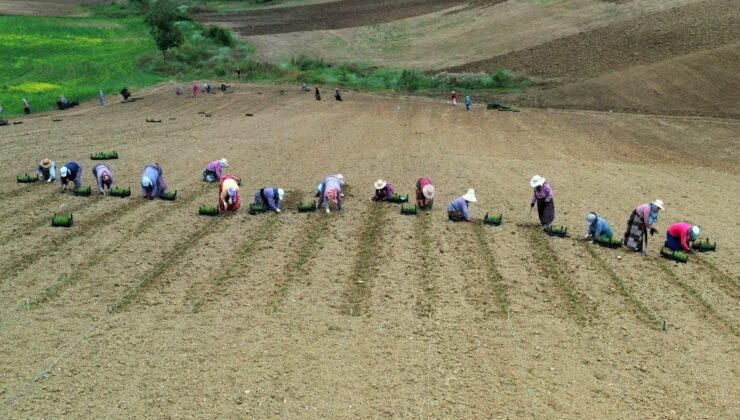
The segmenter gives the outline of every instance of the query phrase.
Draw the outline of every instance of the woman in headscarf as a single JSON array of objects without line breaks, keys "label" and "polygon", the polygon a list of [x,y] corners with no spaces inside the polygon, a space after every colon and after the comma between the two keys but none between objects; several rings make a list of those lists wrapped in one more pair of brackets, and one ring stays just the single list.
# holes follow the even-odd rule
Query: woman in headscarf
[{"label": "woman in headscarf", "polygon": [[539,175],[535,175],[530,181],[530,185],[533,189],[533,195],[530,206],[533,207],[537,205],[538,214],[541,225],[545,229],[549,228],[555,219],[555,214],[554,197],[552,189],[548,182],[546,182],[545,178]]},{"label": "woman in headscarf", "polygon": [[48,158],[43,158],[40,162],[37,168],[37,172],[41,177],[44,180],[48,183],[54,182],[56,179],[56,163]]},{"label": "woman in headscarf", "polygon": [[150,199],[158,198],[167,191],[167,185],[163,177],[163,171],[161,167],[158,163],[153,163],[145,167],[141,180],[141,185],[143,197]]},{"label": "woman in headscarf", "polygon": [[68,182],[72,181],[76,189],[82,188],[82,167],[79,163],[75,162],[69,162],[60,168],[60,172],[61,190],[63,193],[66,190]]},{"label": "woman in headscarf", "polygon": [[114,183],[111,170],[107,165],[103,164],[98,164],[93,167],[92,170],[94,176],[97,182],[97,187],[100,193],[101,194],[105,195],[105,188],[107,187],[109,191],[114,187]]},{"label": "woman in headscarf", "polygon": [[613,235],[613,231],[608,223],[605,218],[599,216],[594,212],[592,212],[587,215],[588,232],[585,239],[589,239],[593,242],[598,241],[596,240],[602,236],[611,239]]},{"label": "woman in headscarf", "polygon": [[417,181],[416,186],[416,199],[417,205],[420,209],[425,210],[431,210],[433,207],[433,202],[435,194],[435,189],[431,181],[428,177],[422,177]]},{"label": "woman in headscarf", "polygon": [[273,211],[277,213],[281,212],[280,204],[284,198],[285,193],[282,188],[271,187],[267,187],[261,189],[256,192],[254,197],[254,201],[261,206],[266,207]]},{"label": "woman in headscarf", "polygon": [[624,235],[624,245],[634,251],[640,251],[643,255],[647,255],[647,245],[648,239],[647,234],[649,230],[651,236],[657,232],[654,226],[659,217],[659,212],[664,209],[662,200],[657,199],[653,202],[640,205],[633,211],[629,218],[626,231]]},{"label": "woman in headscarf", "polygon": [[223,175],[219,181],[219,208],[220,212],[230,211],[231,212],[237,211],[240,207],[240,199],[239,188],[237,180],[233,175]]},{"label": "woman in headscarf", "polygon": [[379,179],[374,184],[375,191],[373,197],[370,199],[377,202],[380,201],[388,201],[394,194],[394,190],[392,184],[386,182],[385,180]]},{"label": "woman in headscarf", "polygon": [[223,175],[223,168],[228,167],[228,163],[227,159],[223,158],[222,159],[213,161],[209,163],[203,173],[203,180],[206,182],[216,182],[220,180]]},{"label": "woman in headscarf", "polygon": [[692,249],[691,244],[698,239],[700,232],[699,226],[684,222],[672,224],[667,230],[665,246],[674,251],[680,251],[693,252]]},{"label": "woman in headscarf", "polygon": [[344,180],[341,174],[331,175],[323,180],[319,187],[319,199],[318,206],[319,208],[324,207],[326,213],[330,213],[330,207],[332,203],[336,206],[337,210],[342,210],[343,201],[342,188],[344,184]]},{"label": "woman in headscarf", "polygon": [[455,222],[466,221],[470,223],[475,223],[475,220],[473,219],[469,209],[469,204],[477,202],[477,198],[473,189],[469,189],[466,194],[456,199],[449,204],[448,209],[448,220]]}]

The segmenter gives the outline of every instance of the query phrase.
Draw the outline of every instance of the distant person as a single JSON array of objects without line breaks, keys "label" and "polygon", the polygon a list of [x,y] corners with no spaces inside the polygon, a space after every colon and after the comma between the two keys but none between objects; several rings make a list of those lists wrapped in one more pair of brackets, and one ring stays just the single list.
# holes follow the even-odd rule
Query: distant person
[{"label": "distant person", "polygon": [[546,178],[536,175],[530,180],[530,185],[533,189],[533,196],[530,205],[532,208],[536,205],[540,222],[543,229],[549,228],[555,219],[555,214],[554,195],[550,184],[544,179]]},{"label": "distant person", "polygon": [[236,70],[237,75],[237,79],[240,79],[241,77],[241,70],[242,69],[238,68]]},{"label": "distant person", "polygon": [[431,210],[433,207],[433,202],[435,194],[435,188],[431,181],[428,177],[422,177],[417,181],[416,186],[416,199],[417,205],[420,209],[425,210]]},{"label": "distant person", "polygon": [[648,231],[652,237],[657,231],[654,226],[658,220],[660,211],[664,210],[663,204],[662,200],[657,199],[653,202],[643,204],[634,209],[629,218],[623,242],[626,247],[635,251],[639,251],[643,256],[647,255]]},{"label": "distant person", "polygon": [[309,91],[309,87],[307,83],[305,82],[303,82],[302,85],[302,90],[305,92]]},{"label": "distant person", "polygon": [[611,239],[613,235],[613,231],[608,223],[605,218],[599,216],[594,212],[590,212],[587,217],[587,222],[588,232],[584,239],[589,239],[593,242],[597,241],[601,236]]},{"label": "distant person", "polygon": [[452,91],[451,96],[451,104],[454,106],[456,106],[460,96],[459,95],[456,91]]},{"label": "distant person", "polygon": [[336,175],[331,175],[325,178],[317,189],[319,190],[319,199],[318,206],[319,208],[323,207],[328,215],[330,212],[330,208],[332,203],[335,205],[337,210],[341,211],[343,203],[342,187],[345,183],[341,174]]},{"label": "distant person", "polygon": [[223,83],[220,85],[220,89],[224,94],[228,88],[228,86]]},{"label": "distant person", "polygon": [[234,176],[230,175],[225,175],[219,179],[219,211],[224,212],[236,212],[240,207],[240,198],[238,182]]},{"label": "distant person", "polygon": [[210,94],[211,92],[211,85],[208,83],[207,82],[204,86],[204,88],[207,94]]},{"label": "distant person", "polygon": [[143,197],[150,199],[158,198],[167,191],[167,185],[163,177],[163,172],[161,166],[157,163],[153,163],[146,166],[141,178],[141,185]]},{"label": "distant person", "polygon": [[49,183],[53,183],[56,179],[56,163],[48,158],[42,159],[37,167],[37,172],[42,179]]},{"label": "distant person", "polygon": [[79,163],[71,161],[67,163],[60,168],[60,174],[61,190],[62,192],[66,191],[67,186],[68,182],[72,181],[76,189],[81,188],[82,186],[82,167]]},{"label": "distant person", "polygon": [[110,169],[107,165],[103,164],[96,164],[92,169],[93,174],[97,182],[97,187],[101,195],[105,195],[105,187],[110,191],[114,187],[114,183],[112,173]]},{"label": "distant person", "polygon": [[477,200],[474,189],[469,189],[466,194],[456,199],[449,204],[448,209],[448,220],[455,222],[465,221],[471,223],[475,223],[475,221],[472,217],[469,207],[470,203],[475,203]]},{"label": "distant person", "polygon": [[466,96],[465,99],[466,112],[467,111],[471,111],[472,100],[471,100],[470,96]]},{"label": "distant person", "polygon": [[284,190],[282,188],[272,187],[265,187],[257,191],[254,196],[254,202],[261,206],[266,207],[273,211],[277,213],[281,213],[281,208],[280,206],[285,194]]},{"label": "distant person", "polygon": [[338,101],[342,101],[342,98],[339,89],[335,89],[335,100]]},{"label": "distant person", "polygon": [[99,98],[99,105],[104,107],[106,98],[104,93],[101,89],[99,92],[98,100]]},{"label": "distant person", "polygon": [[184,93],[183,92],[181,87],[176,87],[175,91],[176,95],[176,96],[180,96]]},{"label": "distant person", "polygon": [[315,98],[318,102],[319,101],[321,100],[321,96],[320,91],[318,87],[316,87],[315,90]]},{"label": "distant person", "polygon": [[213,161],[209,163],[203,173],[203,180],[210,183],[219,181],[223,175],[222,173],[223,169],[229,166],[227,159],[223,158],[222,159]]},{"label": "distant person", "polygon": [[200,89],[197,83],[194,82],[193,87],[193,93],[194,97],[197,97],[200,91]]},{"label": "distant person", "polygon": [[23,105],[23,109],[25,114],[27,115],[31,113],[31,110],[30,105],[27,99],[25,98],[22,99]]},{"label": "distant person", "polygon": [[376,202],[383,201],[388,201],[394,194],[394,190],[392,185],[384,180],[380,179],[374,183],[375,192],[371,200]]},{"label": "distant person", "polygon": [[124,87],[120,92],[121,95],[123,96],[124,102],[127,102],[128,100],[131,96],[131,94],[128,88],[126,87]]},{"label": "distant person", "polygon": [[700,234],[700,230],[699,226],[690,224],[685,222],[671,224],[667,230],[665,246],[674,251],[680,251],[693,252],[691,246],[693,242],[697,240]]}]

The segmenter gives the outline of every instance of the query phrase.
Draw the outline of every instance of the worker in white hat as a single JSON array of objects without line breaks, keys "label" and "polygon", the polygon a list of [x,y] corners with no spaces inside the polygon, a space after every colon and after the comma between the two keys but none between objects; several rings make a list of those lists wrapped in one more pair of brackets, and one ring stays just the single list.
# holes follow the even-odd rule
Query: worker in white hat
[{"label": "worker in white hat", "polygon": [[265,187],[257,191],[254,196],[254,202],[277,213],[281,213],[281,204],[284,198],[285,192],[282,188],[272,187]]},{"label": "worker in white hat", "polygon": [[80,163],[74,162],[68,162],[61,167],[60,171],[61,191],[64,192],[66,190],[68,182],[71,181],[74,183],[74,187],[78,189],[82,187],[82,173],[83,169]]},{"label": "worker in white hat", "polygon": [[555,214],[554,195],[550,184],[541,175],[536,175],[531,178],[530,185],[533,189],[533,196],[530,205],[531,208],[537,205],[538,214],[541,225],[544,229],[549,228],[555,219]]},{"label": "worker in white hat", "polygon": [[213,161],[208,164],[206,168],[203,172],[203,180],[206,182],[216,182],[220,180],[223,174],[223,169],[229,166],[227,159],[223,158],[222,159]]},{"label": "worker in white hat", "polygon": [[387,201],[394,196],[394,190],[392,185],[386,181],[382,179],[378,179],[374,184],[375,191],[373,197],[370,199],[377,202],[380,201]]},{"label": "worker in white hat", "polygon": [[42,179],[49,183],[56,181],[56,163],[48,158],[43,158],[40,162],[37,168],[37,172]]},{"label": "worker in white hat", "polygon": [[145,198],[151,199],[158,198],[167,191],[167,185],[164,180],[162,167],[157,163],[153,163],[146,166],[141,178],[141,188],[144,199]]},{"label": "worker in white hat", "polygon": [[420,209],[425,210],[432,210],[435,193],[435,188],[430,178],[426,177],[422,177],[417,181],[416,186],[416,197],[417,205]]},{"label": "worker in white hat", "polygon": [[680,223],[675,223],[670,226],[667,231],[665,246],[674,251],[680,251],[693,252],[691,247],[692,243],[697,240],[700,234],[700,227],[686,222],[678,222]]},{"label": "worker in white hat", "polygon": [[634,251],[638,251],[647,256],[648,231],[652,237],[657,231],[654,226],[659,217],[659,212],[665,210],[663,201],[657,198],[655,201],[638,206],[632,213],[628,221],[627,228],[624,235],[624,245]]},{"label": "worker in white hat", "polygon": [[477,202],[477,200],[474,189],[469,189],[467,193],[451,202],[448,207],[448,219],[455,222],[466,221],[471,223],[475,222],[470,213],[469,204]]}]

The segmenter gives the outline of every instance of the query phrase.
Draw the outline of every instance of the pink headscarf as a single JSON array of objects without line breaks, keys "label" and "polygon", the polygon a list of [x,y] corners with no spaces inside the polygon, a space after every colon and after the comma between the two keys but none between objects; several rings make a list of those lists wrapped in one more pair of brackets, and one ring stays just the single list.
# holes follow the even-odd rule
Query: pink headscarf
[{"label": "pink headscarf", "polygon": [[338,203],[338,189],[334,188],[332,188],[327,190],[326,195],[329,200],[336,204]]}]

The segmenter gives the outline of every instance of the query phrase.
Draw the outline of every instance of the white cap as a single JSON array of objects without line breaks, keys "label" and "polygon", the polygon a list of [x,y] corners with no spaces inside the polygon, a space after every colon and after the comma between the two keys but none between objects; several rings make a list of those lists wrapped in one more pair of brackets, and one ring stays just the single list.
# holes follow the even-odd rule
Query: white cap
[{"label": "white cap", "polygon": [[224,167],[229,167],[227,159],[223,158],[219,160],[221,166]]},{"label": "white cap", "polygon": [[375,189],[377,190],[385,188],[387,184],[387,182],[381,179],[378,179],[374,184]]},{"label": "white cap", "polygon": [[597,216],[596,213],[592,212],[588,214],[587,219],[588,222],[591,223],[595,222],[597,220]]},{"label": "white cap", "polygon": [[342,174],[336,174],[335,176],[341,181],[343,182],[344,180],[344,178]]},{"label": "white cap", "polygon": [[285,192],[282,188],[278,188],[277,191],[279,200],[283,200],[285,193]]},{"label": "white cap", "polygon": [[651,204],[653,204],[657,207],[662,210],[665,210],[663,206],[664,204],[662,200],[658,199],[657,199]]},{"label": "white cap", "polygon": [[60,170],[60,173],[61,177],[67,177],[69,172],[68,168],[66,166],[62,166]]},{"label": "white cap", "polygon": [[422,189],[422,193],[426,199],[433,199],[435,194],[435,189],[433,185],[431,184],[427,184],[429,185],[425,185]]},{"label": "white cap", "polygon": [[698,238],[699,234],[700,234],[700,230],[699,226],[695,225],[694,224],[691,228],[691,235],[694,239]]},{"label": "white cap", "polygon": [[148,187],[152,186],[152,180],[147,176],[142,176],[141,181],[141,185],[144,187]]},{"label": "white cap", "polygon": [[541,175],[537,175],[533,176],[530,182],[530,186],[533,188],[542,186],[545,182],[545,178],[540,176]]},{"label": "white cap", "polygon": [[477,200],[474,189],[469,189],[466,194],[462,196],[462,198],[469,202],[477,202]]}]

